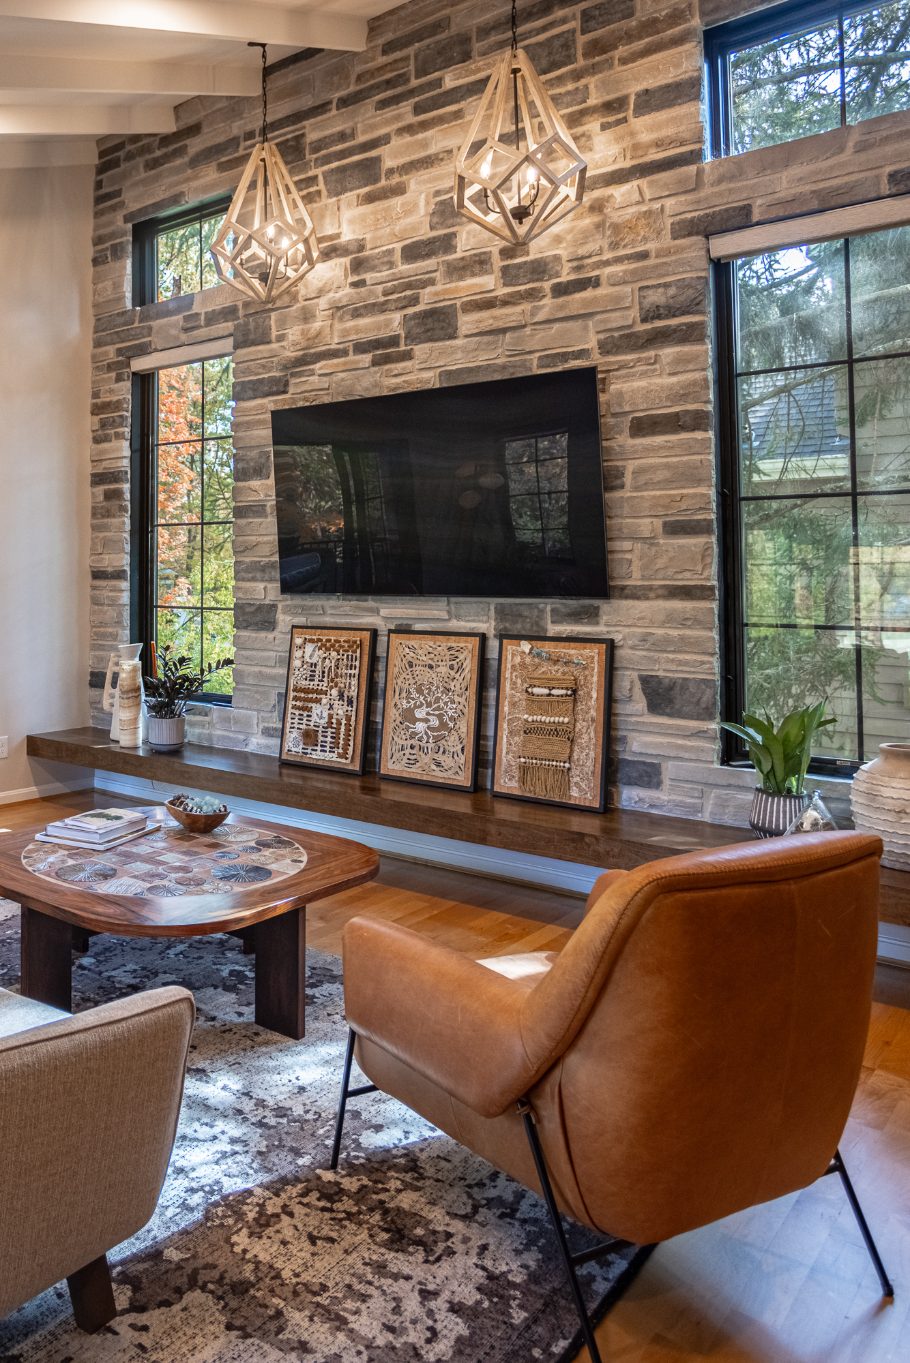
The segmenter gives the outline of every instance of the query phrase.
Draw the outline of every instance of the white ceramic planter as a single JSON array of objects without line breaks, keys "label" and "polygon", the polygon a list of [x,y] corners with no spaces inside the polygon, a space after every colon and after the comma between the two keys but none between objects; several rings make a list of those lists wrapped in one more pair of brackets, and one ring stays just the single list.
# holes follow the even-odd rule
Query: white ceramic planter
[{"label": "white ceramic planter", "polygon": [[854,778],[851,793],[851,804],[854,823],[857,830],[877,834],[884,842],[883,865],[910,871],[910,744],[886,743],[879,746],[879,757],[861,767]]},{"label": "white ceramic planter", "polygon": [[147,743],[155,751],[174,751],[180,749],[185,741],[185,716],[170,717],[164,718],[147,714]]}]

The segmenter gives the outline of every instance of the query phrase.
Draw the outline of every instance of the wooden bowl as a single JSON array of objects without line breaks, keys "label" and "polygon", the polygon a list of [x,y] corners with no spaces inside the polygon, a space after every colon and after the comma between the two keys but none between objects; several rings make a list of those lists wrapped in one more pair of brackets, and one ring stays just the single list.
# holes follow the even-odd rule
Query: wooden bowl
[{"label": "wooden bowl", "polygon": [[226,808],[221,811],[210,813],[197,813],[188,811],[168,801],[165,806],[170,816],[185,829],[190,832],[198,834],[206,834],[211,832],[222,824],[228,816],[230,811]]}]

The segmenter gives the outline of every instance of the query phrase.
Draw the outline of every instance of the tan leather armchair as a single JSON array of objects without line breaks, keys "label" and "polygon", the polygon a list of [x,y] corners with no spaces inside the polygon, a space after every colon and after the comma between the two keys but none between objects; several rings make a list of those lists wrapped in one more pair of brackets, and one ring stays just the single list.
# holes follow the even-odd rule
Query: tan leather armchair
[{"label": "tan leather armchair", "polygon": [[77,1325],[95,1331],[114,1317],[115,1309],[106,1253],[140,1229],[154,1211],[169,1162],[181,1104],[187,1053],[194,1017],[193,996],[183,988],[160,988],[73,1016],[0,989],[0,1318],[61,1279],[67,1278]]},{"label": "tan leather armchair", "polygon": [[[351,1031],[332,1162],[337,1163],[346,1100],[377,1086],[546,1198],[592,1360],[600,1358],[559,1214],[600,1232],[646,1246],[803,1187],[829,1171],[839,1173],[887,1295],[893,1294],[837,1149],[857,1085],[869,1020],[878,920],[879,839],[860,833],[826,833],[762,841],[688,854],[600,877],[580,926],[558,957],[478,963],[394,924],[362,917],[348,923],[344,937],[345,1005]],[[372,1084],[350,1089],[353,1056]]]}]

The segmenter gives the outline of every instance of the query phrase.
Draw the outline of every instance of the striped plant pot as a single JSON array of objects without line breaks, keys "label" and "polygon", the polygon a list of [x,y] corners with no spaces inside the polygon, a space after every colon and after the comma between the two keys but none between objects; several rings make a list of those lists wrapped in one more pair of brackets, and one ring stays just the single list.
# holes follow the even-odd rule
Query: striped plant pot
[{"label": "striped plant pot", "polygon": [[754,792],[749,821],[750,827],[763,839],[782,835],[809,803],[811,798],[806,794],[796,795],[767,793],[757,787]]},{"label": "striped plant pot", "polygon": [[147,719],[147,741],[150,748],[155,751],[165,752],[179,750],[185,742],[185,729],[186,721],[184,715],[173,717],[161,717],[148,714]]}]

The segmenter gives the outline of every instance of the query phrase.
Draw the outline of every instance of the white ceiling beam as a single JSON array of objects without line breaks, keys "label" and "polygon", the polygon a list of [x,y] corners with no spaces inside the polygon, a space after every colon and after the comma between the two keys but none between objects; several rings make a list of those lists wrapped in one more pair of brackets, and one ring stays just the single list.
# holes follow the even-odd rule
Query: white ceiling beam
[{"label": "white ceiling beam", "polygon": [[367,19],[313,9],[286,9],[274,4],[248,4],[238,0],[0,0],[0,17],[35,20],[79,25],[87,29],[93,25],[111,28],[174,33],[201,38],[261,42],[298,48],[318,47],[359,52],[366,46]]},{"label": "white ceiling beam", "polygon": [[19,106],[0,106],[0,138],[85,137],[99,137],[114,134],[159,134],[173,131],[176,125],[173,109],[169,106],[146,105],[118,106],[23,105]]},{"label": "white ceiling beam", "polygon": [[261,77],[258,65],[246,67],[161,62],[127,62],[86,58],[72,59],[66,57],[11,55],[0,52],[0,105],[3,101],[3,92],[39,91],[69,93],[103,93],[133,95],[168,95],[187,97],[198,95],[251,96],[259,93]]},{"label": "white ceiling beam", "polygon": [[45,140],[35,139],[0,139],[0,170],[11,170],[80,165],[93,166],[97,160],[97,143],[95,138],[73,138]]}]

